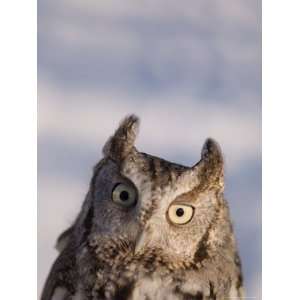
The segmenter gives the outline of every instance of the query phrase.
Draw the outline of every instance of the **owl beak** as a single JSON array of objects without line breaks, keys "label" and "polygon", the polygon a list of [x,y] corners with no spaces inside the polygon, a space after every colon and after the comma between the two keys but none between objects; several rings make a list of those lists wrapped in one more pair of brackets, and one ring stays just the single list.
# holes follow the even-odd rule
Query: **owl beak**
[{"label": "owl beak", "polygon": [[141,232],[141,233],[136,240],[136,242],[134,250],[134,255],[141,251],[144,247],[145,243],[145,236],[144,232]]}]

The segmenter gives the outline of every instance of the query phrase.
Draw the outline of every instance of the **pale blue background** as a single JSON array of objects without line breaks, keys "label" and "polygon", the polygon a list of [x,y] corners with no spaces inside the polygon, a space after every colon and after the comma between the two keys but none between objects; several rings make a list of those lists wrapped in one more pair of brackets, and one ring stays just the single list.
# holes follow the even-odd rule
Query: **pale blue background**
[{"label": "pale blue background", "polygon": [[140,150],[183,164],[191,165],[199,159],[202,144],[207,136],[212,136],[221,143],[226,159],[226,194],[230,207],[242,260],[248,297],[260,299],[261,287],[261,15],[261,5],[259,0],[143,1],[40,0],[38,15],[38,42],[39,46],[38,67],[39,90],[38,189],[38,294],[56,254],[53,248],[57,234],[72,222],[78,211],[88,187],[92,166],[101,158],[101,148],[107,137],[113,132],[121,118],[132,111],[141,117],[142,123],[137,145]]}]

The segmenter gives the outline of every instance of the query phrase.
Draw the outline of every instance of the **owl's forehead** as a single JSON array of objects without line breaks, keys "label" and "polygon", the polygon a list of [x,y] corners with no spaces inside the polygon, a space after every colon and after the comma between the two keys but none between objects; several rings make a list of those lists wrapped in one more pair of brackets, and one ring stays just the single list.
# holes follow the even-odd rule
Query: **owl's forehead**
[{"label": "owl's forehead", "polygon": [[183,172],[189,168],[176,163],[174,163],[161,158],[157,157],[144,153],[139,153],[128,157],[123,163],[120,169],[122,174],[130,179],[136,185],[138,189],[143,191],[151,189],[153,191],[162,192],[167,189],[167,190],[175,188],[178,179]]}]

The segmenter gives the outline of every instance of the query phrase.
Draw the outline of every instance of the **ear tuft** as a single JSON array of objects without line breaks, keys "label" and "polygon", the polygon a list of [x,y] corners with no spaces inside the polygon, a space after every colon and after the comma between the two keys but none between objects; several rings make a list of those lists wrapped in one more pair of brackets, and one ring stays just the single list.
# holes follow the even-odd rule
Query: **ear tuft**
[{"label": "ear tuft", "polygon": [[179,176],[178,181],[178,185],[182,185],[189,186],[191,190],[196,189],[202,191],[213,189],[219,191],[224,191],[224,169],[223,158],[221,149],[219,145],[214,139],[208,138],[205,142],[202,149],[201,158],[195,165],[187,169]]},{"label": "ear tuft", "polygon": [[120,124],[114,135],[108,140],[103,149],[103,152],[106,157],[109,157],[115,160],[121,160],[125,158],[131,151],[133,149],[135,140],[138,133],[139,125],[139,118],[134,115],[130,115],[124,119]]},{"label": "ear tuft", "polygon": [[213,139],[211,138],[207,138],[203,146],[201,154],[201,159],[223,165],[223,157],[220,145]]},{"label": "ear tuft", "polygon": [[209,185],[223,189],[224,187],[224,161],[222,153],[221,148],[217,142],[213,138],[208,138],[205,142],[202,149],[200,165],[204,166],[202,170],[202,175],[206,180]]}]

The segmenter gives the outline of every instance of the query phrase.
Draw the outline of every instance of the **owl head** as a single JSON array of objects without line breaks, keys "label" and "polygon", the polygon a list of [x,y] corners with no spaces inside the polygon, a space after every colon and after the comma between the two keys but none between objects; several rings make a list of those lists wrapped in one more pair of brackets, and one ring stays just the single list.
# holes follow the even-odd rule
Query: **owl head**
[{"label": "owl head", "polygon": [[137,116],[131,115],[123,120],[113,136],[106,143],[103,149],[103,158],[95,167],[88,194],[81,213],[77,222],[81,240],[89,238],[91,244],[98,245],[102,252],[106,245],[118,245],[118,251],[129,251],[133,256],[156,251],[167,260],[181,262],[191,262],[203,259],[209,251],[214,251],[229,241],[230,226],[226,204],[223,198],[224,178],[222,153],[217,143],[211,139],[207,139],[204,144],[198,162],[190,167],[184,166],[138,151],[135,145],[139,124]]}]

